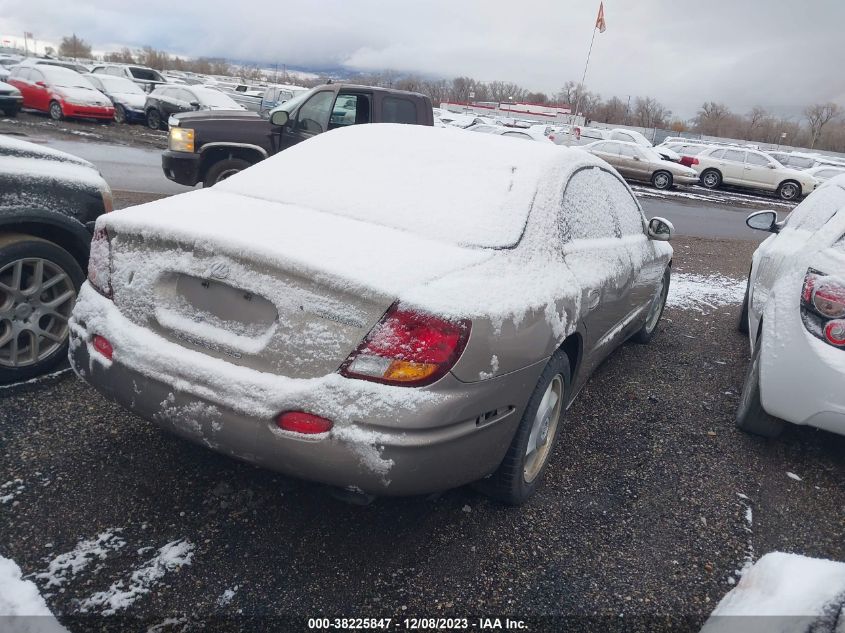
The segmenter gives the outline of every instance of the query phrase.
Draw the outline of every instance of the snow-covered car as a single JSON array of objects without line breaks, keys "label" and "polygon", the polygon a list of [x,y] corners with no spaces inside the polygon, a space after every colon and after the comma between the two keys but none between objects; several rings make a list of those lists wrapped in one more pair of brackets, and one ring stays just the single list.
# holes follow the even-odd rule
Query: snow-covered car
[{"label": "snow-covered car", "polygon": [[809,175],[821,182],[824,182],[841,175],[845,173],[845,167],[839,167],[828,165],[821,165],[805,170]]},{"label": "snow-covered car", "polygon": [[130,122],[143,122],[147,119],[144,109],[146,98],[146,93],[136,83],[125,78],[104,74],[89,74],[85,76],[92,84],[112,101],[114,108],[114,120],[119,123]]},{"label": "snow-covered car", "polygon": [[677,162],[681,162],[681,156],[670,148],[661,145],[655,146],[641,133],[635,130],[616,128],[609,131],[608,140],[630,142],[646,148],[652,148],[666,160]]},{"label": "snow-covered car", "polygon": [[244,107],[237,103],[228,95],[218,90],[197,85],[165,85],[156,88],[146,96],[145,108],[145,116],[148,127],[152,129],[167,129],[169,118],[173,115],[186,112],[203,111],[245,111]]},{"label": "snow-covered car", "polygon": [[86,118],[110,121],[114,115],[114,109],[111,101],[102,93],[82,74],[65,67],[47,64],[20,65],[13,68],[8,83],[16,87],[23,95],[22,107],[49,113],[54,120],[61,120],[65,118]]},{"label": "snow-covered car", "polygon": [[669,151],[673,152],[679,156],[678,162],[684,166],[691,167],[698,164],[697,155],[713,146],[708,144],[687,142],[689,143],[672,142],[668,143],[664,142],[654,148],[664,154]]},{"label": "snow-covered car", "polygon": [[44,146],[0,135],[0,384],[23,380],[44,372],[67,356],[68,322],[75,298],[83,281],[94,223],[97,217],[113,209],[111,191],[95,167],[82,159]]},{"label": "snow-covered car", "polygon": [[596,141],[580,148],[604,160],[619,171],[626,179],[650,183],[657,189],[668,189],[677,184],[695,184],[698,180],[698,175],[693,169],[665,159],[651,147],[644,147],[636,143],[619,141]]},{"label": "snow-covered car", "polygon": [[803,171],[785,167],[765,153],[757,150],[737,146],[735,147],[714,147],[703,151],[696,156],[698,162],[691,166],[699,175],[701,184],[708,189],[716,189],[724,185],[747,188],[775,194],[783,200],[790,201],[796,200],[813,192],[820,182]]},{"label": "snow-covered car", "polygon": [[784,223],[779,223],[775,211],[763,211],[752,214],[746,222],[750,227],[774,233],[754,253],[739,328],[749,333],[752,355],[736,417],[738,428],[769,437],[779,435],[785,421],[845,434],[845,257],[845,175],[827,182],[793,210]]},{"label": "snow-covered car", "polygon": [[552,143],[543,133],[541,129],[535,128],[517,128],[494,125],[482,124],[475,124],[466,129],[467,131],[501,136],[507,138],[515,138],[525,140],[535,141],[543,143]]},{"label": "snow-covered car", "polygon": [[656,217],[647,223],[630,189],[606,164],[583,152],[536,143],[515,143],[490,135],[412,125],[374,124],[351,126],[317,135],[211,187],[111,214],[97,224],[88,275],[72,318],[71,362],[77,373],[107,396],[145,418],[209,448],[292,475],[373,494],[404,495],[442,490],[479,480],[490,494],[510,504],[525,501],[541,480],[565,409],[603,358],[629,337],[647,343],[655,334],[668,291],[672,224]]}]

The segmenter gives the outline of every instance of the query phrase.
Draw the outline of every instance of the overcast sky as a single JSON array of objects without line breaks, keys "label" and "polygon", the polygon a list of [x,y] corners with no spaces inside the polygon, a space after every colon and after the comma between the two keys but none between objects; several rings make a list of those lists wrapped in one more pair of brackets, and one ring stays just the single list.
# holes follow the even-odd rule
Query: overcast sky
[{"label": "overcast sky", "polygon": [[[24,30],[33,32],[39,40],[57,40],[74,31],[99,50],[148,44],[184,56],[220,56],[302,66],[343,65],[366,70],[393,69],[444,76],[468,75],[478,79],[514,81],[531,90],[554,92],[567,80],[580,80],[598,7],[598,0],[462,0],[305,0],[298,2],[175,0],[148,0],[132,3],[103,0],[0,0],[0,34],[21,34]],[[723,101],[740,113],[758,104],[779,112],[799,114],[807,103],[834,100],[845,106],[845,47],[841,31],[845,22],[845,0],[709,0],[703,3],[678,0],[605,0],[607,32],[597,34],[586,84],[603,96],[653,95],[683,118],[691,117],[704,100]]]}]

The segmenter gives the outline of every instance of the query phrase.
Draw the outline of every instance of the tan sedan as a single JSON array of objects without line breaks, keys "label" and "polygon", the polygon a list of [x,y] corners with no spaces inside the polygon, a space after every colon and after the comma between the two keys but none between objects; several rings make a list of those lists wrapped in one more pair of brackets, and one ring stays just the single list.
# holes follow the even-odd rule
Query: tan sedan
[{"label": "tan sedan", "polygon": [[652,148],[646,148],[632,142],[614,141],[598,141],[584,146],[581,148],[608,162],[626,179],[638,181],[649,182],[657,189],[669,189],[675,184],[695,184],[698,180],[698,174],[692,169],[664,159]]}]

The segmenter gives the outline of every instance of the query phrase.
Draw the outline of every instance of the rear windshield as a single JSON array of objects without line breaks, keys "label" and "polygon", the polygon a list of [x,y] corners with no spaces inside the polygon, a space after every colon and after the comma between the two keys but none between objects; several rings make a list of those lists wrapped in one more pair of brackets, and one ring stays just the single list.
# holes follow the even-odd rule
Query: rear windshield
[{"label": "rear windshield", "polygon": [[201,104],[209,106],[238,110],[242,108],[230,97],[216,90],[210,89],[193,89]]},{"label": "rear windshield", "polygon": [[96,78],[103,84],[105,91],[113,93],[129,93],[144,94],[144,91],[135,83],[125,78],[103,75]]}]

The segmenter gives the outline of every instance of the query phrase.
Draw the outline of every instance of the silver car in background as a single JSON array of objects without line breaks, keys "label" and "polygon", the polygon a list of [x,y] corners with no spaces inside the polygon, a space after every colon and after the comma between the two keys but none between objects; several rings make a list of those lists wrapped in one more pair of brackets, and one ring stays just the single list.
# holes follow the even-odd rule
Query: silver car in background
[{"label": "silver car in background", "polygon": [[512,505],[525,501],[539,484],[557,438],[563,413],[599,363],[628,338],[647,343],[655,334],[669,288],[672,225],[658,217],[647,223],[633,194],[613,169],[585,152],[539,143],[514,143],[494,135],[410,125],[374,124],[348,127],[318,135],[212,187],[109,214],[97,223],[89,271],[71,320],[71,362],[75,372],[107,396],[146,419],[213,450],[295,476],[372,494],[407,495],[443,490],[477,481],[494,497]]},{"label": "silver car in background", "polygon": [[677,184],[695,184],[698,180],[698,176],[694,170],[678,163],[667,160],[651,147],[643,147],[633,142],[613,141],[599,141],[584,146],[583,149],[604,160],[618,170],[621,175],[627,179],[631,180],[651,183],[656,189],[668,189]]}]

